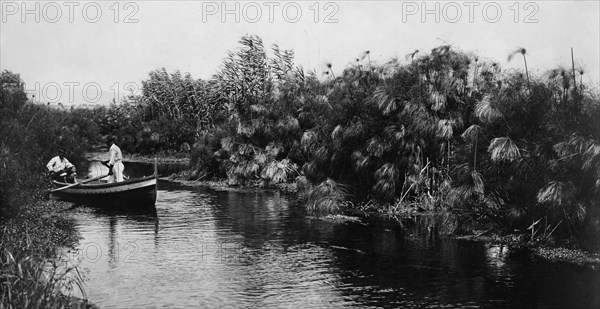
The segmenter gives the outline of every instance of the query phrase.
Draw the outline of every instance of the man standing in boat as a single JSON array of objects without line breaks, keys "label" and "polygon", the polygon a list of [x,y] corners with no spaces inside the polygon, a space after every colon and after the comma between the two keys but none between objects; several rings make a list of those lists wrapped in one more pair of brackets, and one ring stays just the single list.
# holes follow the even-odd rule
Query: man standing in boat
[{"label": "man standing in boat", "polygon": [[65,156],[65,150],[61,148],[58,151],[58,155],[50,160],[46,166],[52,179],[58,181],[68,182],[70,183],[74,182],[74,178],[76,170],[75,166],[69,162]]},{"label": "man standing in boat", "polygon": [[123,176],[124,166],[122,162],[122,154],[121,150],[115,143],[114,137],[109,136],[107,140],[107,144],[110,148],[109,149],[109,154],[110,158],[106,165],[109,169],[109,176],[108,183],[121,182],[123,181]]}]

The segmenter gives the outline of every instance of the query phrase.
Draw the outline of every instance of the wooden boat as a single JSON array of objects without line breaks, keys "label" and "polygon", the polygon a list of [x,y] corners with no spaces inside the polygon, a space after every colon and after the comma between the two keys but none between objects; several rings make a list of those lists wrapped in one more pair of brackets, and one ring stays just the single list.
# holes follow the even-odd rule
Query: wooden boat
[{"label": "wooden boat", "polygon": [[57,189],[50,191],[52,195],[59,199],[82,204],[93,205],[108,207],[112,206],[117,207],[154,207],[157,195],[157,181],[158,175],[155,167],[154,175],[150,176],[113,183],[91,182],[84,181],[78,184],[67,183],[55,181],[51,181]]}]

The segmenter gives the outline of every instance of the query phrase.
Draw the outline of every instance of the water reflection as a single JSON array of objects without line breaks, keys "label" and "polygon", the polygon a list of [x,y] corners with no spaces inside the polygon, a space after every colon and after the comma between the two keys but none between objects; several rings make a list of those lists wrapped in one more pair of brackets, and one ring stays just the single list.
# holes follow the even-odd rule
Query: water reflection
[{"label": "water reflection", "polygon": [[305,216],[292,197],[276,192],[247,190],[218,192],[175,185],[162,182],[155,212],[137,213],[81,208],[74,212],[83,239],[80,246],[81,268],[87,270],[87,290],[91,301],[103,307],[233,307],[237,308],[324,307],[525,307],[567,307],[594,308],[599,304],[600,276],[598,272],[531,260],[527,254],[499,246],[437,238],[435,218],[421,217],[401,222],[373,220],[360,223],[336,224]]}]

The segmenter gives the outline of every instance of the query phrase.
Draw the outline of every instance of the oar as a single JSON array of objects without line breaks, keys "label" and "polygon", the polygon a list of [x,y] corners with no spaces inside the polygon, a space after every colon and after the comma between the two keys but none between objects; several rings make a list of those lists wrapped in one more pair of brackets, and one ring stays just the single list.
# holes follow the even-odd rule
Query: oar
[{"label": "oar", "polygon": [[105,175],[103,175],[99,176],[84,180],[83,181],[72,184],[66,186],[51,190],[50,193],[61,191],[70,188],[78,186],[82,184],[97,180],[105,177],[109,175],[107,174]]}]

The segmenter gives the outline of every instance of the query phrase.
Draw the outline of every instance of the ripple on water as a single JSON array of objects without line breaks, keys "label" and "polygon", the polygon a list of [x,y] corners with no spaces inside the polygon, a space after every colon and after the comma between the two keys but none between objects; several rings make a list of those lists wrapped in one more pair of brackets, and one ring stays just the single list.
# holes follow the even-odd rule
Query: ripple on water
[{"label": "ripple on water", "polygon": [[[177,308],[198,307],[273,308],[374,307],[434,308],[521,307],[546,307],[556,303],[564,307],[592,307],[600,302],[598,295],[586,291],[598,291],[600,287],[598,272],[583,272],[576,269],[560,268],[514,256],[508,249],[484,244],[434,238],[427,234],[427,226],[413,220],[400,225],[387,222],[370,224],[336,223],[307,218],[292,198],[278,193],[248,190],[237,192],[188,188],[161,182],[155,213],[132,213],[100,211],[89,208],[77,209],[72,213],[83,238],[79,246],[78,260],[87,277],[86,290],[91,301],[101,307],[122,308],[173,307]],[[532,293],[538,296],[534,300],[527,296]]]}]

